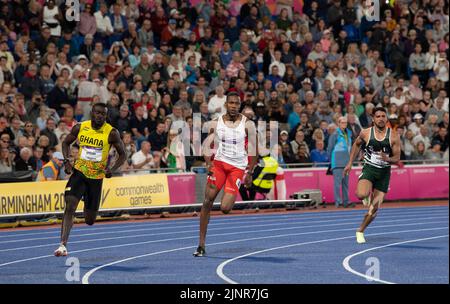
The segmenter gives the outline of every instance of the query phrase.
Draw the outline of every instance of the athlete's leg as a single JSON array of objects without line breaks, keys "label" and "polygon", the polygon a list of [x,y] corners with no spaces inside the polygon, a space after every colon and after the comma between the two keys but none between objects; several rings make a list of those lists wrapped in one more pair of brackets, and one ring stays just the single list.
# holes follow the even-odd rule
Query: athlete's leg
[{"label": "athlete's leg", "polygon": [[[222,163],[218,162],[214,162],[211,171],[211,175],[208,175],[207,182],[203,204],[201,209],[200,218],[200,224],[199,247],[202,247],[204,250],[208,223],[210,218],[210,212],[212,208],[215,199],[225,183],[226,175]],[[196,253],[193,254],[196,255]]]},{"label": "athlete's leg", "polygon": [[76,210],[79,203],[79,199],[76,197],[72,195],[66,195],[65,198],[65,208],[64,215],[62,220],[61,237],[61,244],[65,246],[67,244],[70,232],[72,228]]},{"label": "athlete's leg", "polygon": [[99,211],[94,210],[84,209],[84,213],[85,223],[88,225],[93,225],[95,222],[98,212]]},{"label": "athlete's leg", "polygon": [[[373,184],[372,182],[366,179],[360,179],[358,182],[357,186],[356,195],[359,199],[363,200],[363,205],[367,204],[364,202],[370,195],[371,189],[372,191]],[[357,231],[356,234],[356,238],[358,243],[365,243],[365,240],[363,232],[365,230],[361,230],[362,227],[367,227],[368,224],[373,220],[371,215],[372,213],[371,209],[372,207],[369,203],[369,212],[364,215],[363,221],[360,227]]]},{"label": "athlete's leg", "polygon": [[210,218],[210,212],[212,208],[213,204],[214,201],[220,191],[220,188],[217,188],[217,186],[213,184],[207,184],[206,190],[205,192],[205,196],[201,210],[200,219],[200,229],[199,246],[204,248],[205,246],[205,242],[207,230],[207,228]]},{"label": "athlete's leg", "polygon": [[356,195],[358,198],[358,199],[362,200],[368,197],[369,197],[370,193],[372,189],[373,185],[371,181],[365,179],[361,179],[360,181],[359,179],[357,186]]},{"label": "athlete's leg", "polygon": [[226,214],[230,213],[234,205],[236,198],[236,194],[229,193],[225,192],[222,198],[221,203],[221,209],[222,213]]},{"label": "athlete's leg", "polygon": [[366,214],[362,223],[358,230],[358,232],[364,232],[365,230],[376,217],[377,216],[377,212],[380,206],[384,199],[385,193],[376,189],[374,190],[373,199],[371,205],[370,205],[368,213]]},{"label": "athlete's leg", "polygon": [[68,181],[66,186],[64,200],[65,198],[65,208],[63,217],[62,221],[61,232],[61,244],[64,248],[59,248],[54,254],[58,256],[63,255],[64,251],[66,251],[65,247],[67,244],[70,232],[72,228],[76,210],[78,206],[80,200],[82,196],[86,189],[86,186],[79,171],[75,170]]},{"label": "athlete's leg", "polygon": [[87,182],[87,187],[86,194],[84,200],[85,201],[84,208],[84,213],[85,223],[88,225],[93,225],[95,222],[101,202],[102,190],[103,179],[87,179],[86,184]]},{"label": "athlete's leg", "polygon": [[224,214],[228,214],[232,209],[236,200],[236,195],[237,197],[238,190],[241,185],[243,181],[244,174],[244,170],[232,167],[227,167],[227,174],[224,192],[221,202],[221,210]]}]

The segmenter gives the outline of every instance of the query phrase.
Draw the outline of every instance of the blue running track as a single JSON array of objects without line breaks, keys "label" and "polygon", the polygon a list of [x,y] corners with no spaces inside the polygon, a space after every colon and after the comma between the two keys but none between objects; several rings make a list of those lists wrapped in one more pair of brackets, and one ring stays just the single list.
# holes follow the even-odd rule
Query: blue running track
[{"label": "blue running track", "polygon": [[[253,284],[294,284],[335,283],[368,284],[391,283],[449,283],[449,223],[448,206],[386,208],[380,210],[377,218],[365,232],[367,244],[356,244],[355,233],[366,211],[361,209],[315,212],[298,212],[279,214],[260,214],[211,217],[207,238],[207,257],[196,258],[192,256],[198,241],[198,218],[111,224],[94,226],[76,226],[72,231],[68,245],[69,257],[55,258],[53,253],[59,242],[59,227],[14,231],[0,231],[0,283],[87,283],[206,284],[236,283]],[[79,281],[67,281],[66,272],[70,273],[73,256],[78,259],[80,267]]]}]

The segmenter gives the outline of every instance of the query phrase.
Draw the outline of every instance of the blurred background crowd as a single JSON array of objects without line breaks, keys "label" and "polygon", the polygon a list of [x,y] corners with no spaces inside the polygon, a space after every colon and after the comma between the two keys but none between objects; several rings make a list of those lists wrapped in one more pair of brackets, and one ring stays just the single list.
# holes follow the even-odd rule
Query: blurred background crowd
[{"label": "blurred background crowd", "polygon": [[[108,104],[108,122],[120,131],[125,144],[128,158],[122,169],[126,171],[166,168],[173,171],[189,169],[202,163],[202,157],[192,156],[193,146],[173,144],[179,134],[171,125],[182,120],[192,129],[194,113],[200,113],[202,125],[225,112],[224,104],[227,92],[237,91],[242,101],[241,113],[255,121],[279,121],[278,149],[280,165],[325,163],[329,161],[328,140],[339,127],[339,118],[345,116],[353,139],[364,129],[372,125],[371,111],[378,106],[386,107],[390,126],[401,138],[402,160],[448,160],[449,16],[448,0],[381,0],[379,20],[367,17],[370,11],[365,1],[312,0],[258,0],[188,1],[166,0],[80,0],[80,22],[67,18],[73,9],[62,0],[0,0],[0,173],[20,171],[39,171],[61,148],[61,143],[76,123],[88,119],[91,104],[96,101]],[[78,154],[77,144],[71,147],[72,158]]]}]

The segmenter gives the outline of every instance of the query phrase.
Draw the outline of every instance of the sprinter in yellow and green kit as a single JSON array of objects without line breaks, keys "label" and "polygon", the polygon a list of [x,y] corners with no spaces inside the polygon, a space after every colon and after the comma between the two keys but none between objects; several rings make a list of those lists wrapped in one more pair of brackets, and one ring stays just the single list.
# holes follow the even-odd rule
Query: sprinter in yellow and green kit
[{"label": "sprinter in yellow and green kit", "polygon": [[[110,178],[113,172],[117,170],[123,164],[126,159],[126,155],[123,142],[117,129],[113,128],[110,124],[106,123],[107,111],[106,104],[101,103],[97,103],[92,106],[91,115],[92,119],[78,124],[72,128],[71,133],[67,136],[62,145],[65,169],[66,174],[72,174],[67,184],[65,191],[65,208],[61,231],[61,242],[59,247],[54,253],[55,256],[67,256],[68,252],[66,247],[75,214],[79,202],[83,197],[85,223],[89,225],[93,225],[95,221],[99,208],[102,190],[102,183],[104,178]],[[80,146],[78,155],[73,166],[68,159],[70,146],[77,138]],[[112,168],[108,168],[108,155],[111,146],[114,146],[119,156],[117,160]]]}]

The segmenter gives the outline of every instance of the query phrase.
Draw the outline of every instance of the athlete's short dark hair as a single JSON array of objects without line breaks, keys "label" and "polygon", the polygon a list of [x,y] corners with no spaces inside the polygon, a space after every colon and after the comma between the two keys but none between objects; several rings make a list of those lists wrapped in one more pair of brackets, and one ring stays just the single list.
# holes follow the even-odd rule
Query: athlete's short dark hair
[{"label": "athlete's short dark hair", "polygon": [[107,108],[107,104],[106,103],[98,102],[92,105],[92,110],[96,107],[100,107]]},{"label": "athlete's short dark hair", "polygon": [[387,112],[385,108],[383,107],[376,107],[375,109],[374,107],[373,114],[374,116],[376,112],[381,111],[385,113],[386,115],[387,113]]},{"label": "athlete's short dark hair", "polygon": [[240,97],[240,96],[237,92],[233,91],[227,93],[227,97],[226,99],[228,102],[228,98],[232,96],[234,96],[238,97],[239,101],[240,102],[241,102]]}]

